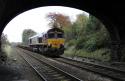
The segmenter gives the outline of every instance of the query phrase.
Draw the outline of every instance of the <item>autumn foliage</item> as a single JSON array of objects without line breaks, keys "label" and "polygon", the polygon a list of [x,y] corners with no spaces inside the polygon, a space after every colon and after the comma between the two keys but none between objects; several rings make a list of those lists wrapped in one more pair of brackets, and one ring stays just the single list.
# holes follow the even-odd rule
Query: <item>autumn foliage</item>
[{"label": "autumn foliage", "polygon": [[69,27],[71,24],[71,20],[70,22],[69,16],[66,16],[62,14],[58,13],[49,13],[49,15],[48,13],[46,17],[49,19],[50,23],[48,24],[52,27],[56,27],[54,26],[61,28],[65,27]]}]

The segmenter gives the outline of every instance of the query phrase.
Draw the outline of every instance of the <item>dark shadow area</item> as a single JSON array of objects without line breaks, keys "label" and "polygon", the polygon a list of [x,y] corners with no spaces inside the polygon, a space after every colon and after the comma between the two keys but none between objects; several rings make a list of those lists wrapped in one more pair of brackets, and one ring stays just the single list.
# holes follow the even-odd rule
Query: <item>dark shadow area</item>
[{"label": "dark shadow area", "polygon": [[20,75],[18,72],[13,69],[12,69],[9,67],[5,65],[0,65],[0,81],[14,81],[12,80],[16,79],[14,80],[19,79]]}]

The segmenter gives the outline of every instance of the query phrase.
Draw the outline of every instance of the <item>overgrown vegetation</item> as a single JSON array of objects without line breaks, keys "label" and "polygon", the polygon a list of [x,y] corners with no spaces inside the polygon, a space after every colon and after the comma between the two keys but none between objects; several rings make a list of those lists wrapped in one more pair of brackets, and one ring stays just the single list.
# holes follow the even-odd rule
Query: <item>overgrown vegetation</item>
[{"label": "overgrown vegetation", "polygon": [[7,60],[7,54],[5,49],[9,44],[10,46],[10,44],[8,40],[7,35],[6,35],[3,33],[2,32],[1,38],[1,42],[0,55],[0,63],[1,63]]},{"label": "overgrown vegetation", "polygon": [[[71,23],[69,18],[67,16],[63,15],[58,15],[54,13],[52,13],[46,17],[50,18],[54,16],[54,19],[51,20],[54,20],[50,23],[54,25],[55,25],[55,22],[57,26],[62,26],[60,27],[64,30],[65,34],[65,40],[66,38],[65,43],[66,41],[65,45],[66,49],[64,55],[69,56],[74,56],[72,57],[76,56],[90,58],[97,59],[103,61],[109,61],[110,59],[110,42],[111,40],[108,32],[105,27],[98,19],[91,15],[89,17],[84,15],[85,14],[79,14],[77,17],[76,21],[72,23]],[[64,20],[68,21],[63,24],[62,21],[64,21]],[[58,18],[61,16],[60,21]],[[70,23],[66,25],[65,23]]]}]

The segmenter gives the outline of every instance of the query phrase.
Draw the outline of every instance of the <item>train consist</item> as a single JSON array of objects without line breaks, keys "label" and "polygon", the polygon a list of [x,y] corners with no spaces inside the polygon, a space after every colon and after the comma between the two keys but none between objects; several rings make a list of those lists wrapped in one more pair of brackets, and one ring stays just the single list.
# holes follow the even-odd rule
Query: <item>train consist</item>
[{"label": "train consist", "polygon": [[65,43],[64,35],[64,31],[62,29],[58,28],[52,28],[50,29],[45,33],[35,35],[29,38],[29,47],[34,51],[40,52],[40,53],[52,56],[59,56],[63,54],[64,52],[64,41]]}]

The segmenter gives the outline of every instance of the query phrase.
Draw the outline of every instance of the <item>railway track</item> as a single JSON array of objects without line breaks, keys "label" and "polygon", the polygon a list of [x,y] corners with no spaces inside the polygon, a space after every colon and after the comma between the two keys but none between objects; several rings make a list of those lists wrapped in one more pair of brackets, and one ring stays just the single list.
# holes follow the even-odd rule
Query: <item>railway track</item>
[{"label": "railway track", "polygon": [[92,72],[97,73],[104,76],[109,77],[116,80],[121,81],[125,81],[125,71],[120,70],[115,68],[110,67],[97,64],[86,62],[77,61],[70,59],[62,57],[60,58],[54,58],[55,61],[56,59],[56,61],[68,64],[72,66],[75,66],[76,67],[84,70],[85,69]]},{"label": "railway track", "polygon": [[84,81],[80,79],[62,70],[46,62],[45,62],[38,58],[34,56],[27,53],[28,52],[23,51],[24,54],[20,54],[22,58],[24,58],[25,61],[34,69],[37,74],[41,77],[42,81]]},{"label": "railway track", "polygon": [[75,67],[76,67],[83,70],[87,70],[91,72],[99,74],[106,77],[112,78],[113,80],[120,81],[125,81],[125,71],[124,71],[114,68],[106,66],[104,66],[97,64],[86,62],[76,61],[72,59],[62,57],[60,58],[49,58],[52,59],[61,63],[67,64],[72,66]]}]

